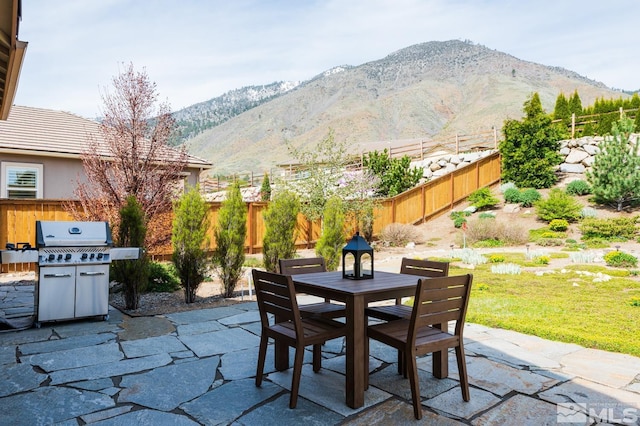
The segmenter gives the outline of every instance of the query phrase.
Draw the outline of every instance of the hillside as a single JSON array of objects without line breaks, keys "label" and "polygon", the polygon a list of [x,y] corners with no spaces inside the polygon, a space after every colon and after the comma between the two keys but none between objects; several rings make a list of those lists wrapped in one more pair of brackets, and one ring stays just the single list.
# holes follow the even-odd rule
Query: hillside
[{"label": "hillside", "polygon": [[369,142],[409,139],[437,140],[457,133],[468,134],[487,130],[494,126],[500,129],[505,119],[522,117],[522,104],[532,92],[539,92],[545,110],[551,111],[560,91],[568,95],[577,89],[584,105],[593,103],[596,97],[615,98],[626,95],[566,69],[528,62],[483,46],[460,41],[422,43],[394,52],[382,59],[357,66],[336,67],[260,105],[246,111],[188,140],[187,145],[190,153],[212,161],[214,165],[213,173],[227,173],[245,171],[263,172],[288,159],[286,141],[298,146],[308,146],[322,140],[332,128],[337,140],[345,141],[356,150],[361,150]]}]

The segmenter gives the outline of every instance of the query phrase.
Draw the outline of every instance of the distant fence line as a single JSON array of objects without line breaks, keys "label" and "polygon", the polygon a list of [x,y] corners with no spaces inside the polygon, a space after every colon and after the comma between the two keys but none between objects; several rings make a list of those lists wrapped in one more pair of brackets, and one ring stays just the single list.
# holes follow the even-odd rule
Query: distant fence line
[{"label": "distant fence line", "polygon": [[[495,126],[490,129],[472,134],[457,134],[437,140],[420,139],[409,143],[396,146],[390,145],[386,148],[390,158],[399,158],[407,156],[413,161],[420,161],[433,155],[439,151],[446,151],[450,153],[459,154],[465,152],[493,149],[498,149],[498,130]],[[239,180],[242,186],[259,187],[264,179],[264,173],[257,173],[253,171],[246,171],[227,176],[218,176],[211,178],[206,178],[201,181],[200,186],[203,193],[215,192],[226,188],[229,183]],[[297,172],[300,171],[300,165],[292,165],[272,168],[269,173],[270,178],[283,178],[287,180],[296,179]],[[361,170],[363,166],[363,159],[366,154],[376,150],[372,149],[352,156],[352,161],[346,166],[351,170]]]},{"label": "distant fence line", "polygon": [[[373,235],[379,235],[386,226],[392,223],[419,224],[447,212],[477,189],[493,185],[499,182],[501,172],[499,152],[495,152],[483,158],[451,173],[432,180],[392,198],[382,200],[375,212]],[[63,207],[64,200],[18,200],[0,199],[0,244],[4,247],[7,242],[26,242],[35,243],[35,221],[40,220],[73,220]],[[260,253],[265,232],[263,213],[269,202],[248,202],[247,235],[245,242],[245,251],[250,254]],[[296,244],[298,248],[312,247],[320,236],[321,230],[319,222],[309,222],[301,213],[298,217]],[[210,240],[209,251],[214,248],[213,226],[217,221],[221,202],[209,202],[211,227],[208,232]],[[36,268],[33,263],[23,265],[2,265],[1,272],[20,271]],[[169,260],[172,248],[168,247],[151,255],[155,260]],[[347,232],[354,232],[353,228]]]},{"label": "distant fence line", "polygon": [[[570,122],[568,125],[568,131],[570,129],[571,139],[575,139],[577,132],[582,129],[588,124],[597,124],[601,117],[610,114],[617,112],[615,111],[610,111],[610,112],[587,115],[576,116],[576,114],[572,113]],[[638,114],[640,110],[636,108],[624,110],[621,106],[618,112],[621,119],[625,115],[634,120],[637,113]],[[559,123],[565,121],[565,119],[553,119],[552,123]],[[640,129],[636,129],[637,132]]]}]

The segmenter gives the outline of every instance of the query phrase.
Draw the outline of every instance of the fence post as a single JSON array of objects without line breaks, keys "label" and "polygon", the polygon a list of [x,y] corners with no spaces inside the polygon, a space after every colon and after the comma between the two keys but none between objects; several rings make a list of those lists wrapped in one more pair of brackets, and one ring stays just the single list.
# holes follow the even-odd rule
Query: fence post
[{"label": "fence post", "polygon": [[624,112],[623,107],[621,107],[619,108],[620,118],[622,118],[624,114]]},{"label": "fence post", "polygon": [[421,138],[420,143],[420,158],[422,162],[424,159],[424,142]]},{"label": "fence post", "polygon": [[575,139],[575,125],[576,117],[575,113],[572,113],[571,131],[571,139]]},{"label": "fence post", "polygon": [[492,126],[493,131],[494,143],[494,149],[498,149],[497,136],[497,130],[495,126],[496,125]]},{"label": "fence post", "polygon": [[254,211],[253,206],[253,202],[248,202],[248,213],[247,218],[248,222],[247,226],[248,234],[248,240],[249,246],[248,250],[249,254],[254,254],[254,232],[255,222],[253,219]]},{"label": "fence post", "polygon": [[459,153],[459,136],[457,132],[455,136],[456,146],[456,155],[460,154]]}]

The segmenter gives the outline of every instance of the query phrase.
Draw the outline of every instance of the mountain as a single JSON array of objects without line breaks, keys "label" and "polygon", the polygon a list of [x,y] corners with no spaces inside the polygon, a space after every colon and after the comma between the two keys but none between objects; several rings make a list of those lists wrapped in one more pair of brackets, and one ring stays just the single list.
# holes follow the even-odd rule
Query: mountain
[{"label": "mountain", "polygon": [[173,140],[173,145],[178,145],[209,129],[219,125],[232,118],[246,111],[271,100],[295,88],[300,82],[275,82],[268,85],[256,86],[249,86],[227,92],[221,96],[184,108],[172,114],[176,122],[176,135]]},{"label": "mountain", "polygon": [[481,45],[456,40],[441,42],[428,42],[401,49],[381,59],[360,65],[335,67],[279,95],[189,139],[186,143],[190,153],[214,162],[213,173],[230,173],[248,171],[263,172],[288,159],[286,142],[298,147],[309,147],[322,140],[332,128],[336,139],[345,141],[355,150],[366,150],[366,145],[374,142],[407,139],[437,140],[457,134],[471,134],[502,126],[505,119],[522,117],[523,103],[532,92],[539,92],[545,110],[552,112],[558,93],[563,92],[568,96],[577,90],[584,105],[592,104],[597,97],[616,98],[627,95],[568,70],[525,61]]}]

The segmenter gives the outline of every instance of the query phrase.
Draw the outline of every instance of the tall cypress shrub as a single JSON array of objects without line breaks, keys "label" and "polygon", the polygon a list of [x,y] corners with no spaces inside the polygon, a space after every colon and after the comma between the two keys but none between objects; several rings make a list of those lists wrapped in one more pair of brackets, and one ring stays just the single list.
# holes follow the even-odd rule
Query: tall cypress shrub
[{"label": "tall cypress shrub", "polygon": [[247,233],[246,225],[247,215],[247,208],[242,199],[239,183],[235,182],[228,190],[226,199],[222,204],[218,216],[218,221],[214,231],[214,235],[216,247],[213,253],[213,261],[223,286],[223,297],[232,297],[236,286],[241,274],[245,258],[244,245]]},{"label": "tall cypress shrub", "polygon": [[342,199],[335,197],[331,197],[326,203],[323,215],[323,223],[322,234],[316,245],[316,254],[325,258],[327,270],[331,271],[336,270],[340,263],[342,251],[346,240],[344,232],[345,218]]},{"label": "tall cypress shrub", "polygon": [[149,262],[144,245],[147,230],[145,222],[145,216],[140,204],[132,194],[126,200],[125,205],[119,210],[120,220],[120,225],[118,230],[117,245],[121,247],[141,247],[140,259],[130,260],[114,261],[113,268],[117,280],[123,285],[125,304],[125,309],[130,310],[134,310],[139,308],[140,296],[146,287],[148,282],[149,272]]},{"label": "tall cypress shrub", "polygon": [[172,231],[173,254],[172,259],[178,273],[184,291],[186,303],[194,303],[198,286],[204,281],[206,275],[207,259],[205,248],[209,223],[208,214],[209,208],[205,201],[200,194],[199,187],[188,189],[174,206],[174,217]]},{"label": "tall cypress shrub", "polygon": [[283,191],[276,194],[263,215],[265,226],[265,233],[263,241],[263,257],[265,269],[271,272],[279,272],[278,259],[284,259],[293,258],[296,252],[296,245],[295,247],[297,218],[300,211],[300,204],[297,195],[290,191]]}]

